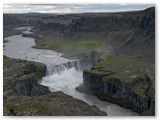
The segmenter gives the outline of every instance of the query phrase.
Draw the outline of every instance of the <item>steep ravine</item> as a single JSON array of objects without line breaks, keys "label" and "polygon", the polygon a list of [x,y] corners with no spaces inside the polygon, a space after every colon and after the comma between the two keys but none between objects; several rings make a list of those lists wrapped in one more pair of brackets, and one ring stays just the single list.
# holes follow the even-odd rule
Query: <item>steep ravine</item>
[{"label": "steep ravine", "polygon": [[[92,67],[90,71],[89,70],[85,70],[83,71],[83,75],[84,81],[83,79],[83,84],[86,88],[90,88],[96,96],[100,99],[105,101],[106,100],[111,102],[116,103],[127,108],[129,108],[138,112],[142,115],[154,115],[155,113],[155,107],[154,90],[152,87],[152,82],[155,80],[151,80],[152,78],[148,75],[144,69],[144,66],[142,64],[144,61],[142,59],[136,58],[127,58],[121,57],[109,56],[104,58],[97,63]],[[148,94],[150,90],[154,94]],[[147,65],[150,66],[152,65]],[[152,88],[153,90],[150,89]]]}]

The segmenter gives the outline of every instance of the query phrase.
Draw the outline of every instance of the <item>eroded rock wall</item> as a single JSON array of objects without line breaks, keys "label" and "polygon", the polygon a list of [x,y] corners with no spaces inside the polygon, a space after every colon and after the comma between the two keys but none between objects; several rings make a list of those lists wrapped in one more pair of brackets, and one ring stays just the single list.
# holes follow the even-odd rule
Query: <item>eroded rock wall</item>
[{"label": "eroded rock wall", "polygon": [[[148,110],[151,110],[154,115],[155,112],[155,102],[149,98],[144,96],[144,97],[137,94],[132,90],[132,84],[130,84],[126,83],[119,79],[113,78],[109,78],[109,79],[102,77],[104,76],[99,74],[93,73],[88,72],[90,71],[85,71],[83,72],[83,76],[84,80],[83,83],[86,87],[90,87],[94,92],[96,96],[103,100],[108,100],[112,102],[117,103],[128,108],[130,108],[137,111],[137,112],[142,113]],[[140,78],[136,80],[134,81],[136,82],[143,79],[142,78],[140,79]]]}]

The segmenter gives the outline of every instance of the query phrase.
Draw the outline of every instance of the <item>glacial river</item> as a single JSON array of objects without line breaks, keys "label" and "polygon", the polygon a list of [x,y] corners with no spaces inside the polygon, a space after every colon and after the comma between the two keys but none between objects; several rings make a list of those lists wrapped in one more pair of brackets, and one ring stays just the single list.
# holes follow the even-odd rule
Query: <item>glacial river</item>
[{"label": "glacial river", "polygon": [[[4,43],[3,54],[11,58],[21,59],[30,61],[34,61],[46,64],[49,72],[45,77],[43,77],[40,83],[41,84],[48,87],[49,88],[51,92],[57,91],[61,91],[68,95],[73,96],[73,97],[81,100],[89,104],[89,105],[93,105],[97,106],[100,110],[107,112],[108,116],[137,116],[138,114],[128,109],[123,108],[118,105],[114,104],[108,102],[100,101],[97,97],[79,92],[74,89],[83,83],[83,77],[82,72],[75,69],[74,66],[79,66],[76,64],[80,64],[75,60],[69,60],[65,58],[62,57],[63,54],[52,50],[36,49],[32,48],[35,44],[35,42],[33,38],[28,37],[24,37],[21,35],[16,35],[8,37],[4,38],[8,42]],[[31,27],[24,27],[20,28],[16,28],[23,31],[23,33],[30,33]],[[55,67],[61,72],[55,72]],[[65,64],[65,68],[62,68],[62,64],[64,66]],[[61,67],[56,67],[59,66]]]}]

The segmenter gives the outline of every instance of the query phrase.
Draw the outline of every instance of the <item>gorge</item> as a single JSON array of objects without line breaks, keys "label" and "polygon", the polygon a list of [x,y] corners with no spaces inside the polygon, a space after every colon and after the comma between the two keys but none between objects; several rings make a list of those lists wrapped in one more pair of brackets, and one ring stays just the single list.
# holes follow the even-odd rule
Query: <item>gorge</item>
[{"label": "gorge", "polygon": [[[11,58],[42,63],[46,65],[46,74],[38,80],[27,78],[19,84],[19,80],[15,85],[14,92],[19,95],[38,95],[37,93],[39,85],[44,89],[40,91],[41,97],[36,98],[46,100],[42,96],[47,97],[46,93],[52,92],[63,97],[63,93],[75,98],[81,100],[90,105],[94,105],[96,112],[98,108],[101,112],[95,113],[98,115],[119,116],[126,115],[124,116],[137,115],[155,115],[155,34],[155,8],[153,7],[141,11],[110,13],[93,13],[71,14],[58,15],[48,14],[24,14],[4,14],[5,35],[4,42],[4,55]],[[25,27],[17,28],[13,31],[18,31],[15,35],[7,29],[11,24],[15,27],[26,26],[33,26],[31,27]],[[28,92],[29,86],[24,92],[25,84],[34,85],[33,92]],[[30,65],[27,69],[35,70],[37,68]],[[89,90],[93,93],[91,94],[84,90]],[[30,81],[32,83],[25,83],[26,80]],[[29,99],[31,98],[23,98],[24,101]],[[48,91],[44,85],[48,87],[50,91]],[[7,22],[11,18],[12,22]],[[58,91],[64,92],[60,94]],[[28,71],[23,72],[28,74]],[[50,100],[51,103],[55,101]]]},{"label": "gorge", "polygon": [[[48,73],[49,76],[43,77],[40,83],[41,85],[48,86],[51,92],[60,91],[64,92],[65,94],[73,96],[73,97],[84,101],[90,105],[94,105],[100,109],[101,110],[107,112],[108,115],[137,115],[136,113],[132,112],[131,111],[113,104],[107,102],[103,102],[97,99],[96,97],[89,95],[77,92],[75,89],[77,87],[83,82],[82,73],[81,71],[78,71],[79,61],[75,62],[75,60],[69,60],[62,57],[60,56],[63,54],[48,50],[37,49],[31,48],[34,44],[34,39],[26,37],[22,37],[21,35],[17,35],[9,37],[6,38],[8,42],[5,43],[4,51],[4,55],[8,56],[8,57],[30,61],[33,61],[42,63],[46,64]],[[21,47],[16,48],[19,43]],[[56,71],[55,69],[56,66]]]}]

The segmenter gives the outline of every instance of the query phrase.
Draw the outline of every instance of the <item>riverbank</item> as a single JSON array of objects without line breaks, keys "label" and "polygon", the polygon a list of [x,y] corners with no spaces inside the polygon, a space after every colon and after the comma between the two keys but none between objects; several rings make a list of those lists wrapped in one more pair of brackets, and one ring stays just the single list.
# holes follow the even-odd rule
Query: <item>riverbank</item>
[{"label": "riverbank", "polygon": [[90,106],[84,102],[80,100],[76,99],[61,92],[55,92],[51,93],[47,87],[38,84],[40,78],[45,75],[46,66],[40,63],[25,61],[21,60],[11,59],[5,56],[3,58],[4,62],[3,73],[4,77],[3,88],[4,93],[3,98],[4,107],[3,107],[5,116],[34,116],[32,115],[41,116],[47,116],[66,115],[70,115],[68,116],[77,115],[85,115],[89,116],[96,115],[96,116],[107,115],[106,113],[101,111],[97,108],[94,106]]}]

